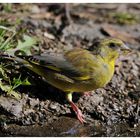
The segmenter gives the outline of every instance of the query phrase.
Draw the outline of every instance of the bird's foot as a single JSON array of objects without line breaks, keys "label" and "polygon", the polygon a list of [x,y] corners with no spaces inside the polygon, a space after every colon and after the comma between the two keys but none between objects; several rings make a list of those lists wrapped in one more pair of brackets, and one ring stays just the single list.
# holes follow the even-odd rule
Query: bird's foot
[{"label": "bird's foot", "polygon": [[87,121],[84,120],[84,116],[79,108],[72,102],[70,102],[72,108],[76,114],[78,119],[81,123],[85,123]]}]

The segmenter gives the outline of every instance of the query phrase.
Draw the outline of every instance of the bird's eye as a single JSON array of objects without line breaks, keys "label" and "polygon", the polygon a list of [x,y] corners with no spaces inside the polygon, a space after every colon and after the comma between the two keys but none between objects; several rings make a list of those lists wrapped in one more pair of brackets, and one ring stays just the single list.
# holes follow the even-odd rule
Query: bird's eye
[{"label": "bird's eye", "polygon": [[111,48],[116,48],[116,44],[114,43],[110,43],[109,46]]}]

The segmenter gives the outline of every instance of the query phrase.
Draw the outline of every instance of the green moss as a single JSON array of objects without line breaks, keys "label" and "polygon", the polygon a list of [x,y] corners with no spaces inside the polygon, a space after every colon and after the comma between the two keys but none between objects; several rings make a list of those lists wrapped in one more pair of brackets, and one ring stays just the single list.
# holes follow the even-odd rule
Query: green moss
[{"label": "green moss", "polygon": [[117,12],[119,13],[114,13],[110,14],[110,15],[112,19],[113,20],[117,23],[122,24],[134,24],[138,23],[138,19],[137,16],[131,13]]}]

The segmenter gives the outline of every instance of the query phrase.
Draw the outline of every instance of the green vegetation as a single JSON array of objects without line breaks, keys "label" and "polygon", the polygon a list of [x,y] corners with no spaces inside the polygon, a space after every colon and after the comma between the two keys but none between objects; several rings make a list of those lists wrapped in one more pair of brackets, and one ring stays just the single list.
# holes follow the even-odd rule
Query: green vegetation
[{"label": "green vegetation", "polygon": [[[30,55],[32,54],[31,51],[33,49],[36,51],[38,51],[38,47],[36,46],[37,42],[37,40],[35,37],[31,37],[28,35],[24,33],[23,33],[21,37],[20,37],[16,35],[20,35],[14,29],[5,27],[4,26],[0,26],[0,54],[4,54],[12,56],[17,52],[21,52],[25,54],[26,55]],[[21,97],[21,96],[18,91],[15,90],[21,85],[30,85],[31,83],[29,82],[27,77],[23,79],[22,77],[21,79],[21,73],[15,74],[16,73],[12,73],[12,69],[15,69],[15,65],[13,68],[11,62],[4,61],[1,57],[0,70],[0,88],[2,92],[0,93],[6,93],[6,95],[14,97],[17,99],[20,99]]]},{"label": "green vegetation", "polygon": [[2,4],[3,6],[3,10],[6,12],[11,12],[12,10],[12,4],[10,3],[6,3]]},{"label": "green vegetation", "polygon": [[110,15],[111,19],[113,19],[116,23],[123,24],[130,24],[128,25],[132,24],[136,24],[138,21],[138,19],[136,15],[130,13],[118,12],[116,13],[111,13]]}]

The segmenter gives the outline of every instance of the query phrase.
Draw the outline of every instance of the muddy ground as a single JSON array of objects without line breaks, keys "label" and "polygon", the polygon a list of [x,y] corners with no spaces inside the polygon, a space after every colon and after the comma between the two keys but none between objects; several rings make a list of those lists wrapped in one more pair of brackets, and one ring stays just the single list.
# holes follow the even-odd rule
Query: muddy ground
[{"label": "muddy ground", "polygon": [[[18,87],[18,89],[22,94],[22,99],[18,100],[8,97],[4,94],[1,94],[0,99],[0,136],[140,136],[140,112],[139,108],[140,88],[140,21],[139,17],[140,11],[140,4],[72,4],[68,5],[60,4],[12,4],[10,11],[4,9],[4,5],[0,5],[0,11],[1,9],[0,18],[2,20],[7,20],[10,24],[4,26],[11,26],[17,19],[21,20],[20,24],[16,27],[17,31],[25,29],[28,34],[37,37],[40,41],[39,43],[40,53],[60,53],[65,50],[77,47],[89,48],[93,43],[95,39],[109,37],[116,37],[121,39],[126,42],[130,48],[134,50],[134,53],[130,55],[125,59],[124,58],[118,67],[117,65],[115,73],[109,84],[104,88],[96,90],[89,96],[81,96],[77,93],[73,94],[74,101],[82,111],[85,116],[86,124],[80,124],[70,106],[65,99],[65,94],[57,89],[47,84],[40,78],[34,81],[34,85]],[[116,13],[120,13],[119,17]],[[32,54],[36,53],[34,50]]]}]

